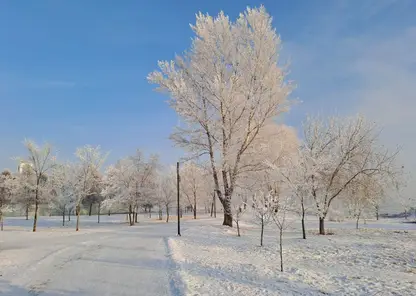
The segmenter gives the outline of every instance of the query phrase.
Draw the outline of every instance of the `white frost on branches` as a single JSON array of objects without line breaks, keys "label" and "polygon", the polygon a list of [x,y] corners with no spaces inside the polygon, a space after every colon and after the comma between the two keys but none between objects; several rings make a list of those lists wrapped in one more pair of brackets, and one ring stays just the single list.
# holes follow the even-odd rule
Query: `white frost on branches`
[{"label": "white frost on branches", "polygon": [[170,104],[180,117],[185,126],[178,127],[172,136],[173,141],[179,146],[185,149],[192,156],[208,155],[215,189],[224,209],[224,225],[232,226],[231,200],[239,178],[243,170],[242,158],[264,127],[280,114],[288,110],[289,105],[287,98],[293,87],[290,83],[285,82],[285,69],[278,65],[281,40],[272,26],[272,19],[263,6],[253,9],[249,8],[233,23],[222,11],[216,18],[199,13],[195,24],[192,28],[195,34],[190,50],[182,56],[178,56],[175,61],[162,61],[158,63],[160,70],[149,74],[148,81],[159,85],[158,89],[167,93],[171,96]]}]

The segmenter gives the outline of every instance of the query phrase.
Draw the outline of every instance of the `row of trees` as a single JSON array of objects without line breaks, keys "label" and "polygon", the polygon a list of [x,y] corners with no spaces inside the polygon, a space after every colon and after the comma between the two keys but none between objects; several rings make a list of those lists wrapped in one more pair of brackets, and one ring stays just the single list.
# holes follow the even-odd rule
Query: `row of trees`
[{"label": "row of trees", "polygon": [[303,218],[308,207],[313,206],[316,214],[319,218],[319,233],[325,234],[325,220],[330,210],[347,203],[352,215],[359,218],[364,207],[369,203],[378,211],[381,198],[391,189],[399,186],[399,178],[403,168],[396,163],[398,151],[391,152],[379,144],[379,130],[360,116],[349,118],[308,118],[305,122],[301,139],[291,135],[287,128],[277,125],[275,119],[288,110],[294,101],[288,98],[295,85],[286,79],[287,69],[279,59],[281,40],[272,26],[272,19],[263,6],[255,9],[248,8],[234,23],[222,12],[216,17],[198,13],[195,26],[191,26],[195,34],[190,49],[173,61],[159,61],[159,70],[148,75],[149,82],[158,85],[158,90],[170,95],[170,104],[184,124],[176,129],[171,137],[175,144],[184,149],[189,158],[204,158],[207,162],[215,191],[224,209],[223,225],[232,226],[241,212],[240,196],[246,196],[242,203],[247,203],[247,194],[252,196],[259,192],[268,192],[277,204],[283,195],[296,197],[298,206]]},{"label": "row of trees", "polygon": [[[3,229],[3,217],[5,211],[18,208],[23,209],[28,217],[30,211],[34,211],[33,231],[36,231],[39,209],[40,205],[47,206],[52,211],[61,213],[64,226],[66,213],[69,219],[72,212],[76,214],[76,230],[79,230],[80,216],[82,207],[87,206],[91,215],[92,205],[97,204],[98,220],[102,209],[117,209],[128,212],[129,221],[130,225],[134,225],[138,218],[139,208],[151,208],[158,206],[160,220],[164,209],[169,222],[169,210],[176,199],[176,173],[171,167],[164,168],[160,165],[157,155],[152,155],[147,159],[139,149],[134,155],[122,159],[104,169],[103,166],[108,154],[101,151],[100,147],[85,146],[76,150],[76,162],[59,162],[56,158],[52,148],[49,144],[39,147],[33,142],[28,140],[24,142],[28,152],[28,157],[17,158],[19,165],[18,172],[12,173],[6,170],[0,176],[0,220]],[[203,168],[194,162],[189,162],[182,169],[182,195],[186,197],[183,205],[192,208],[196,220],[197,207],[205,206],[212,201],[212,188],[208,187],[204,179],[206,175]]]}]

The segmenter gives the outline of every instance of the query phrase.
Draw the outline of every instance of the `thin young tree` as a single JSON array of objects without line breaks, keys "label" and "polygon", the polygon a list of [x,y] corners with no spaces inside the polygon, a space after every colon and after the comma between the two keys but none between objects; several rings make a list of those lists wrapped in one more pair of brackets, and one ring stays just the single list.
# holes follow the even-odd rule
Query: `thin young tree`
[{"label": "thin young tree", "polygon": [[237,236],[239,237],[241,236],[240,227],[240,222],[247,210],[247,198],[246,193],[245,191],[240,189],[241,190],[237,190],[235,198],[234,198],[231,206],[233,219],[236,224],[237,228]]},{"label": "thin young tree", "polygon": [[192,156],[209,155],[211,171],[216,193],[224,209],[223,225],[233,226],[231,202],[242,168],[242,158],[265,125],[278,115],[288,110],[288,96],[292,89],[292,84],[285,81],[286,69],[279,66],[280,39],[272,26],[272,19],[263,6],[253,9],[249,8],[233,23],[222,11],[216,18],[198,13],[195,26],[191,26],[195,34],[191,48],[182,56],[178,56],[175,61],[159,61],[160,71],[155,71],[148,76],[149,81],[158,85],[160,90],[168,93],[171,97],[170,104],[184,122],[184,126],[176,128],[172,138],[177,145],[185,149]]},{"label": "thin young tree", "polygon": [[274,189],[269,192],[269,199],[268,203],[272,206],[269,207],[270,211],[271,218],[275,225],[278,229],[279,233],[279,245],[280,265],[280,269],[282,273],[284,271],[283,250],[283,235],[285,230],[287,229],[291,222],[289,214],[293,209],[294,205],[294,201],[290,194],[281,190],[278,191]]},{"label": "thin young tree", "polygon": [[294,157],[284,157],[282,162],[279,166],[273,163],[267,162],[269,169],[277,173],[282,182],[284,183],[288,190],[297,200],[297,206],[295,210],[301,216],[302,235],[303,239],[306,239],[306,230],[305,219],[306,213],[311,204],[311,177],[315,174],[313,171],[316,167],[311,159],[309,159],[308,155],[304,153],[303,149],[299,147]]},{"label": "thin young tree", "polygon": [[273,204],[270,204],[270,200],[268,197],[268,193],[260,192],[252,195],[252,200],[253,214],[256,222],[261,225],[260,246],[263,246],[263,242],[264,232],[265,226],[269,224],[271,220],[271,215],[270,208]]},{"label": "thin young tree", "polygon": [[33,190],[34,192],[34,204],[35,208],[34,211],[33,232],[36,232],[39,205],[43,202],[42,198],[49,193],[47,190],[47,176],[48,172],[52,170],[55,166],[56,158],[53,153],[53,150],[50,144],[47,143],[40,147],[34,142],[30,140],[25,140],[24,144],[29,154],[26,160],[20,157],[20,162],[26,162],[29,164],[25,167],[33,174],[34,182]]}]

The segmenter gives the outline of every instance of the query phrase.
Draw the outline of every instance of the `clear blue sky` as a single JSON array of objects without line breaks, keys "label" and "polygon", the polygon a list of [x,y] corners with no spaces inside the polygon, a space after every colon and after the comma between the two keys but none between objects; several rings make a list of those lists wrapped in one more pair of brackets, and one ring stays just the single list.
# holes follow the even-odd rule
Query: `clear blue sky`
[{"label": "clear blue sky", "polygon": [[192,34],[188,24],[195,22],[195,12],[202,11],[215,16],[221,9],[233,19],[248,6],[257,6],[263,4],[274,19],[274,24],[283,41],[283,59],[291,58],[292,64],[291,78],[300,85],[295,94],[305,102],[285,117],[285,123],[297,126],[307,113],[332,111],[351,112],[360,107],[359,96],[350,89],[360,90],[360,94],[367,91],[364,70],[357,74],[357,68],[350,67],[369,54],[364,50],[389,38],[404,35],[415,26],[416,1],[407,0],[341,1],[324,0],[308,1],[236,1],[212,0],[208,1],[162,0],[143,1],[75,0],[41,0],[35,1],[1,0],[0,8],[0,168],[8,167],[14,169],[15,164],[10,157],[24,154],[22,141],[26,136],[39,142],[49,141],[57,147],[62,158],[70,158],[76,147],[86,144],[101,145],[106,150],[111,150],[110,162],[134,152],[136,148],[159,153],[164,162],[174,162],[179,152],[173,149],[168,137],[177,120],[175,115],[165,102],[167,98],[155,93],[146,80],[146,75],[157,67],[157,60],[170,59],[189,47]]}]

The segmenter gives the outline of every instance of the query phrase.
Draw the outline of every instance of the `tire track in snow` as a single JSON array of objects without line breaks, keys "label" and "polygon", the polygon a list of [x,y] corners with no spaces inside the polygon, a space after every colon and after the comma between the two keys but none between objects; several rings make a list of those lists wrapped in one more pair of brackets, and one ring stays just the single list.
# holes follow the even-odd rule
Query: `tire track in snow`
[{"label": "tire track in snow", "polygon": [[169,288],[171,296],[185,296],[185,294],[186,286],[181,277],[179,273],[180,269],[180,267],[174,259],[173,256],[173,251],[170,246],[169,243],[169,237],[165,237],[163,238],[165,249],[166,257],[168,257],[168,264]]}]

